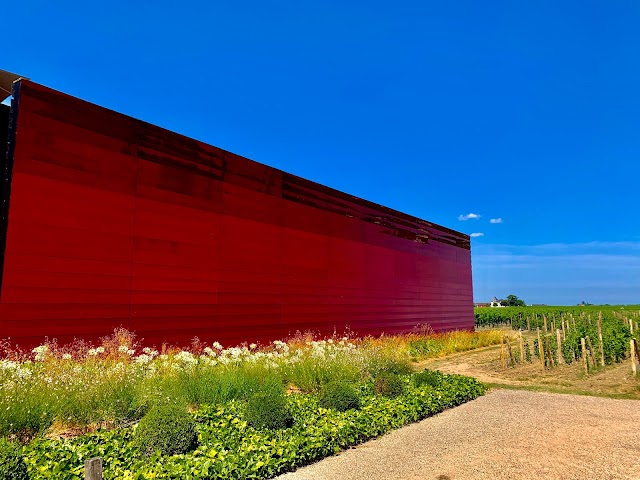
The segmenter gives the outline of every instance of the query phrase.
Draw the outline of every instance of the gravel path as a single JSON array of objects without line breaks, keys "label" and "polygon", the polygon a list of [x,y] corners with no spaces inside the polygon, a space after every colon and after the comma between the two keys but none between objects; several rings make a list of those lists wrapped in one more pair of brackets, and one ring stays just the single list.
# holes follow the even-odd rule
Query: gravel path
[{"label": "gravel path", "polygon": [[282,480],[375,480],[422,479],[445,480],[492,479],[640,479],[640,400],[617,400],[593,397],[497,389],[478,399],[388,434],[383,437],[278,478]]}]

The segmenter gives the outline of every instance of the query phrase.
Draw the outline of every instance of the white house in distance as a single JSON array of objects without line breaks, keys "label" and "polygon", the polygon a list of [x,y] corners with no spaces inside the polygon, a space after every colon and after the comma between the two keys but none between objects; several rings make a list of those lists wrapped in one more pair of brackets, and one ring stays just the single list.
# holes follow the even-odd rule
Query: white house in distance
[{"label": "white house in distance", "polygon": [[473,305],[477,308],[485,308],[489,307],[494,308],[502,308],[506,305],[502,305],[495,295],[490,303],[476,303]]}]

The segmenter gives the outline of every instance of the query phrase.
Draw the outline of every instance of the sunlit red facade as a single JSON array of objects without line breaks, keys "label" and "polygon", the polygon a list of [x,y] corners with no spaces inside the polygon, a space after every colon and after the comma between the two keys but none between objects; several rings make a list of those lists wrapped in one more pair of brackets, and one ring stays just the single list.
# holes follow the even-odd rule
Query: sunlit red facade
[{"label": "sunlit red facade", "polygon": [[435,330],[474,329],[469,236],[465,235],[318,184],[22,79],[14,85],[13,110],[2,109],[0,119],[6,150],[2,156],[2,217],[0,227],[0,337],[25,346],[39,343],[46,337],[65,342],[77,337],[95,340],[121,326],[133,331],[148,344],[186,344],[194,337],[233,345],[245,341],[267,341],[310,330],[325,336],[348,328],[358,335],[405,332],[427,323]]}]

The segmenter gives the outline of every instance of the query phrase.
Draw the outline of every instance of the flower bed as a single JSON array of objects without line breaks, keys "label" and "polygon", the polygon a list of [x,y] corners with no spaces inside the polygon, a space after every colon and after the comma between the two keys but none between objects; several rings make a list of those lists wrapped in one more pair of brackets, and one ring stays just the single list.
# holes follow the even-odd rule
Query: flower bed
[{"label": "flower bed", "polygon": [[[22,444],[30,478],[82,479],[83,461],[97,455],[105,460],[105,478],[268,478],[481,395],[485,388],[473,379],[436,373],[413,374],[412,362],[428,353],[415,353],[415,344],[430,344],[429,356],[439,349],[462,348],[494,341],[492,333],[455,332],[446,337],[415,334],[405,336],[356,339],[347,336],[318,340],[305,335],[263,346],[253,345],[225,348],[216,343],[207,346],[195,341],[190,349],[141,347],[130,332],[119,330],[96,346],[78,342],[69,346],[43,345],[25,353],[0,344],[0,436]],[[197,441],[169,443],[167,437],[184,438],[179,432],[152,431],[155,424],[197,433]],[[137,422],[151,411],[156,417],[137,433]],[[153,453],[157,445],[167,452],[187,452],[174,455]],[[180,421],[162,411],[183,411]]]},{"label": "flower bed", "polygon": [[406,388],[402,395],[393,399],[373,395],[371,383],[361,386],[362,404],[361,409],[342,412],[318,407],[317,395],[311,394],[293,394],[288,397],[294,420],[292,427],[279,430],[253,429],[243,419],[244,402],[234,400],[222,405],[203,405],[193,413],[198,425],[199,446],[192,452],[181,455],[144,457],[133,440],[135,427],[97,433],[68,440],[34,440],[25,449],[26,462],[33,478],[81,479],[83,460],[98,455],[105,460],[105,479],[138,479],[161,478],[197,479],[206,478],[234,479],[251,478],[268,478],[335,453],[343,449],[475,398],[484,393],[484,386],[472,379],[459,376],[437,374],[442,378],[437,386],[414,386],[409,375],[405,376]]}]

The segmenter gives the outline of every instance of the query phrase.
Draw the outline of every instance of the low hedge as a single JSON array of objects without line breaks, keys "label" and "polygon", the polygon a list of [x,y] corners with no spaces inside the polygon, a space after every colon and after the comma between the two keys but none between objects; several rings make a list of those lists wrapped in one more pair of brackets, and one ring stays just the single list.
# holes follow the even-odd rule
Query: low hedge
[{"label": "low hedge", "polygon": [[105,459],[104,479],[140,480],[148,478],[215,479],[269,478],[333,454],[343,449],[476,398],[485,392],[485,386],[473,379],[455,375],[443,375],[437,387],[426,385],[418,388],[409,380],[403,394],[393,399],[372,394],[373,387],[370,383],[361,399],[361,409],[343,412],[319,407],[317,396],[292,394],[287,402],[294,420],[292,427],[280,430],[254,429],[243,418],[245,403],[233,401],[223,405],[202,407],[195,414],[200,445],[193,451],[184,455],[162,456],[157,454],[145,459],[140,457],[130,429],[114,430],[63,441],[37,440],[25,448],[25,456],[32,478],[80,479],[84,459],[97,455]]}]

